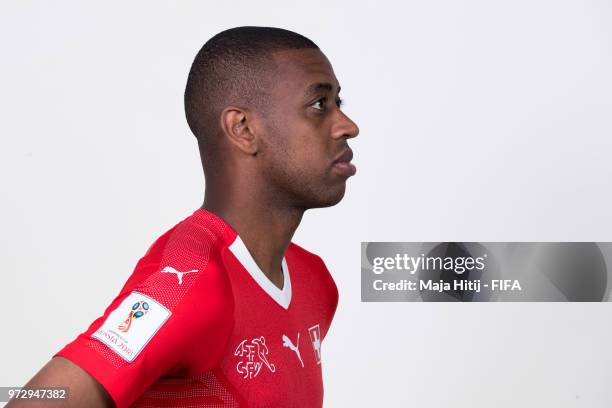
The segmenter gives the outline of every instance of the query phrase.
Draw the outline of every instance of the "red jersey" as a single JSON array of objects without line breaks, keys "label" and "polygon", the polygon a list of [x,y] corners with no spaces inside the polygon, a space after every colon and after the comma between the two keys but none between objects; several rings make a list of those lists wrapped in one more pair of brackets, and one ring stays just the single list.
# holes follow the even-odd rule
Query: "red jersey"
[{"label": "red jersey", "polygon": [[291,242],[282,261],[283,285],[282,291],[264,275],[235,231],[220,218],[206,210],[199,209],[158,238],[138,263],[125,285],[103,314],[90,325],[88,329],[56,354],[72,361],[101,383],[119,407],[321,407],[323,402],[322,361],[321,344],[327,333],[337,306],[338,294],[335,283],[321,258]]}]

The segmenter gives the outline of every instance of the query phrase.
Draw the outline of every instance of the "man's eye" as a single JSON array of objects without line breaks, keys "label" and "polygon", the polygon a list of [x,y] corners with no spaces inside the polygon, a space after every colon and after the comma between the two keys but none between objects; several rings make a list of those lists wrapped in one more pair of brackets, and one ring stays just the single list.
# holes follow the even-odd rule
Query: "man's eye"
[{"label": "man's eye", "polygon": [[321,98],[313,103],[311,106],[318,110],[322,110],[321,111],[325,110],[325,98]]},{"label": "man's eye", "polygon": [[[313,107],[318,110],[323,111],[327,110],[327,105],[326,107],[327,100],[328,99],[324,97],[319,99],[309,106]],[[344,102],[341,98],[337,98],[335,101],[337,107],[340,108],[344,103]]]}]

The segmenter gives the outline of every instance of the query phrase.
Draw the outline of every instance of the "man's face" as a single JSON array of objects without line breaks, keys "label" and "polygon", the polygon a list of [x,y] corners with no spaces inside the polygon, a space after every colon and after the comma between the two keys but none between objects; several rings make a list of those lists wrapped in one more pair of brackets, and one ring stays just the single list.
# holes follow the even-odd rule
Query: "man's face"
[{"label": "man's face", "polygon": [[350,162],[352,154],[346,139],[357,136],[359,127],[340,110],[339,85],[330,63],[322,52],[316,49],[280,51],[274,54],[274,61],[277,67],[274,73],[273,84],[263,123],[265,131],[261,135],[261,154],[263,169],[280,199],[288,199],[291,204],[304,209],[336,205],[344,196],[347,178],[355,173],[355,168]]}]

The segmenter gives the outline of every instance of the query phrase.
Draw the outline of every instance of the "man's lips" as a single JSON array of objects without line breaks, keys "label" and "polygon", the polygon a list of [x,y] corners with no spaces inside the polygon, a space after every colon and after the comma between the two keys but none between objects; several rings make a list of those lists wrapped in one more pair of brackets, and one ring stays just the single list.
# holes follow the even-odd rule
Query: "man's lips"
[{"label": "man's lips", "polygon": [[342,174],[346,176],[353,176],[356,172],[356,167],[350,162],[353,158],[353,154],[352,149],[348,148],[340,154],[332,164],[332,167],[338,171]]},{"label": "man's lips", "polygon": [[348,148],[345,150],[335,158],[334,163],[339,162],[349,162],[353,159],[353,154],[352,149]]}]

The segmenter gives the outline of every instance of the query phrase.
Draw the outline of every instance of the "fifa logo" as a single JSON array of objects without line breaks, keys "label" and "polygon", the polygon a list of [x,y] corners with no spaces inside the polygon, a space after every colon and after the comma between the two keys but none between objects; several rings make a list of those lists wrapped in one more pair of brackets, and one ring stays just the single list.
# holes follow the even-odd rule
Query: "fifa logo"
[{"label": "fifa logo", "polygon": [[149,304],[144,301],[139,301],[134,303],[130,311],[126,320],[117,326],[119,330],[125,333],[129,330],[134,319],[138,319],[144,316],[148,313],[149,308]]}]

